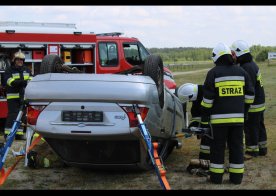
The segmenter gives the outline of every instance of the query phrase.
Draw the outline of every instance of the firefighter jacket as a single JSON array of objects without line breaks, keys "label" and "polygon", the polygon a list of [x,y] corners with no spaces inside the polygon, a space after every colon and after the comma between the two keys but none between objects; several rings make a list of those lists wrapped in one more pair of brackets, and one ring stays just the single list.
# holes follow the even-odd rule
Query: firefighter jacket
[{"label": "firefighter jacket", "polygon": [[13,65],[9,67],[8,67],[5,72],[5,80],[4,80],[6,88],[7,97],[8,101],[10,99],[23,99],[24,97],[24,89],[27,85],[28,80],[31,80],[32,78],[31,72],[29,68],[23,65],[24,66],[17,67]]},{"label": "firefighter jacket", "polygon": [[265,95],[264,91],[262,78],[260,70],[256,63],[252,61],[248,62],[239,64],[249,75],[253,86],[255,89],[255,98],[253,104],[250,106],[249,111],[250,112],[260,112],[265,110]]},{"label": "firefighter jacket", "polygon": [[194,124],[197,124],[201,122],[201,103],[203,96],[203,85],[198,85],[198,93],[197,98],[194,102],[193,100],[191,110],[192,119],[191,123],[198,122]]},{"label": "firefighter jacket", "polygon": [[244,122],[245,104],[252,104],[254,100],[254,87],[253,87],[249,76],[244,69],[236,65],[230,65],[218,64],[208,72],[203,88],[203,99],[201,103],[202,109],[202,123],[207,125],[210,120],[212,125],[243,125]]}]

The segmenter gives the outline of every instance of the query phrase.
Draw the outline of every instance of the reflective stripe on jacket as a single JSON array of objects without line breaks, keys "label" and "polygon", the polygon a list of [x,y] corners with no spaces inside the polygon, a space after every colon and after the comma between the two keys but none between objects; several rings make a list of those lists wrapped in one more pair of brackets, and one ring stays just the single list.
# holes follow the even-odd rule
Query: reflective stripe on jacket
[{"label": "reflective stripe on jacket", "polygon": [[23,65],[22,67],[16,67],[13,65],[6,69],[4,77],[5,86],[6,86],[7,99],[18,99],[23,98],[24,91],[23,90],[25,87],[26,86],[16,85],[15,81],[21,80],[28,81],[32,79],[31,70],[27,67]]}]

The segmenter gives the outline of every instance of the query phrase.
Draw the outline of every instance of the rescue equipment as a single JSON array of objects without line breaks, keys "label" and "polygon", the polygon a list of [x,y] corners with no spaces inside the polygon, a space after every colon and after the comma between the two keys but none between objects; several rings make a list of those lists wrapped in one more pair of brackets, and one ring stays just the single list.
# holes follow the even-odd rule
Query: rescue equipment
[{"label": "rescue equipment", "polygon": [[[24,113],[25,105],[26,104],[22,104],[16,119],[13,124],[12,128],[9,134],[7,135],[6,142],[2,148],[0,148],[0,168],[1,172],[0,177],[0,185],[2,185],[20,160],[24,158],[25,154],[24,152],[19,153],[19,154],[13,151],[13,154],[19,156],[16,156],[16,161],[6,172],[5,169],[3,167],[4,164],[9,151],[15,138],[17,132],[21,124],[21,121],[20,121]],[[38,143],[41,138],[41,135],[34,140],[34,141],[31,146],[27,149],[27,153]]]},{"label": "rescue equipment", "polygon": [[190,174],[195,175],[202,177],[205,177],[209,175],[210,160],[209,162],[209,160],[199,159],[191,159],[189,164],[187,168],[186,169]]},{"label": "rescue equipment", "polygon": [[1,148],[0,153],[1,162],[0,163],[0,170],[2,170],[4,163],[6,159],[6,157],[13,142],[17,131],[21,124],[21,121],[20,121],[22,117],[24,112],[23,111],[24,107],[23,104],[19,112],[10,132],[7,136],[6,142],[4,146]]},{"label": "rescue equipment", "polygon": [[133,104],[133,110],[138,120],[139,126],[140,131],[143,138],[145,142],[147,151],[148,151],[149,156],[154,167],[160,183],[163,189],[165,190],[169,190],[171,189],[169,184],[166,178],[166,170],[161,159],[158,154],[158,144],[157,142],[153,142],[151,141],[151,137],[141,117],[140,111],[137,104]]},{"label": "rescue equipment", "polygon": [[193,134],[199,136],[205,136],[211,139],[213,139],[213,132],[212,127],[209,121],[209,124],[210,128],[196,127],[191,127],[184,129],[182,129],[182,132],[186,134]]}]

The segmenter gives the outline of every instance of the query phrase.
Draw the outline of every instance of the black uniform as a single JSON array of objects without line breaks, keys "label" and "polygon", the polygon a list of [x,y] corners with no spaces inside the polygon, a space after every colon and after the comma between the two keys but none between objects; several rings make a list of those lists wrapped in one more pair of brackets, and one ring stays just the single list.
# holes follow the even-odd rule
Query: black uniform
[{"label": "black uniform", "polygon": [[[8,107],[8,115],[5,127],[5,133],[6,135],[10,133],[13,123],[17,116],[21,105],[23,104],[24,98],[24,90],[27,84],[27,81],[32,79],[31,74],[31,72],[29,68],[23,65],[24,66],[15,66],[14,64],[12,65],[6,69],[5,74],[5,80],[4,80],[6,88]],[[23,136],[23,129],[19,128],[17,132],[17,135],[19,135]]]},{"label": "black uniform", "polygon": [[252,104],[254,99],[254,89],[251,84],[249,76],[242,68],[236,65],[233,65],[233,61],[230,55],[226,54],[221,56],[216,62],[216,66],[208,72],[203,88],[202,113],[202,123],[205,124],[210,120],[213,130],[213,140],[211,140],[210,151],[210,178],[213,183],[222,183],[224,168],[225,147],[227,142],[229,149],[229,165],[230,181],[236,184],[240,184],[243,177],[244,168],[243,145],[243,131],[245,108],[245,104]]},{"label": "black uniform", "polygon": [[[194,102],[193,100],[191,110],[192,119],[190,124],[189,127],[198,127],[201,123],[201,102],[203,98],[203,85],[198,85],[198,93],[197,98]],[[210,142],[208,137],[204,136],[201,139],[200,147],[199,158],[200,159],[210,160]]]},{"label": "black uniform", "polygon": [[249,107],[248,118],[245,122],[245,135],[246,153],[254,156],[261,155],[267,155],[267,138],[266,129],[264,123],[265,99],[265,95],[264,90],[261,73],[259,68],[255,62],[253,62],[252,57],[250,53],[246,53],[238,58],[238,62],[239,62],[241,67],[248,73],[251,79],[252,84],[255,88],[255,98],[253,104]]}]

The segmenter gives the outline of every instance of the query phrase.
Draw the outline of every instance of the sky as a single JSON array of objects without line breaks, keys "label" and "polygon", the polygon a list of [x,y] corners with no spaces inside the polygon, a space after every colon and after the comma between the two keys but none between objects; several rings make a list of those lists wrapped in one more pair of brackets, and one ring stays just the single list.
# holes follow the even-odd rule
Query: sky
[{"label": "sky", "polygon": [[0,21],[30,22],[71,23],[76,24],[77,28],[84,31],[97,33],[116,32],[122,32],[125,36],[138,38],[146,48],[199,47],[206,47],[213,48],[217,43],[222,42],[228,45],[237,40],[245,40],[250,45],[276,46],[276,6],[192,6],[188,5],[178,6],[135,6],[130,6],[19,6],[0,6]]}]

